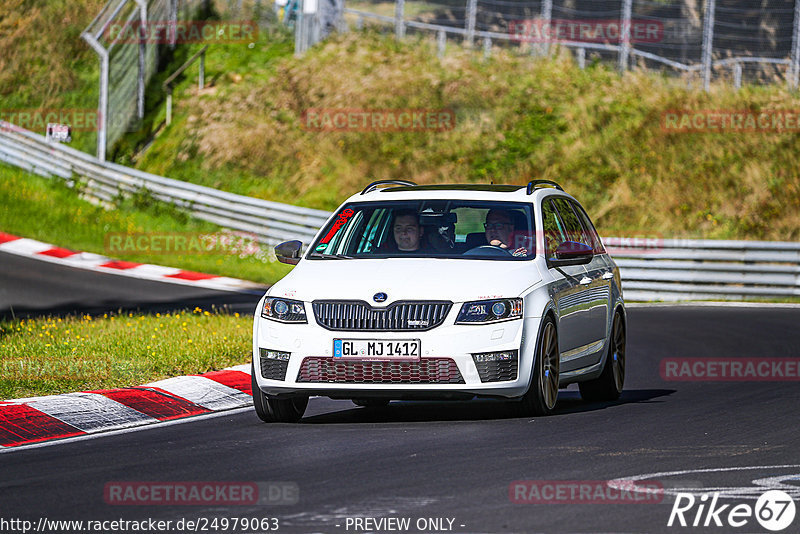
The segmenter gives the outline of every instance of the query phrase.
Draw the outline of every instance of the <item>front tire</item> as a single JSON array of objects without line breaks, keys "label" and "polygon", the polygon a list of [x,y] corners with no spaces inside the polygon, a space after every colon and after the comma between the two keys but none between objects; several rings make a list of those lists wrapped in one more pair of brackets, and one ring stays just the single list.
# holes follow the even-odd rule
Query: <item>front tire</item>
[{"label": "front tire", "polygon": [[625,326],[621,312],[615,312],[610,335],[606,360],[602,373],[597,379],[579,383],[580,394],[584,401],[614,401],[619,398],[623,390],[625,374],[625,353],[626,337]]},{"label": "front tire", "polygon": [[260,389],[257,383],[254,364],[251,362],[251,385],[253,397],[253,401],[256,413],[263,422],[279,422],[294,423],[299,421],[302,417],[307,407],[308,401],[308,397],[297,397],[285,399],[280,399],[266,395]]},{"label": "front tire", "polygon": [[519,402],[520,413],[524,416],[532,415],[539,416],[545,416],[553,413],[556,405],[559,387],[560,354],[559,353],[557,331],[552,317],[548,315],[543,322],[537,342],[533,373],[529,389]]}]

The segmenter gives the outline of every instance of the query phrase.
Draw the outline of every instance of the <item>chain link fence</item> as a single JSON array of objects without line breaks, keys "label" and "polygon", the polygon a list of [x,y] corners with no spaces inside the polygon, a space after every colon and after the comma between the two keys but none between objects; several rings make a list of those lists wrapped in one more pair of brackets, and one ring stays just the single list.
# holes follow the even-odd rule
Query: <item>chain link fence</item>
[{"label": "chain link fence", "polygon": [[164,51],[175,47],[177,36],[174,29],[179,21],[188,21],[209,10],[209,0],[110,0],[81,35],[97,54],[100,62],[97,156],[104,161],[108,148],[131,128],[135,129],[145,113],[145,93],[148,82],[158,69],[158,62]]},{"label": "chain link fence", "polygon": [[490,54],[493,47],[511,47],[534,54],[546,54],[561,46],[572,50],[582,68],[589,61],[614,61],[621,70],[637,67],[681,73],[702,82],[706,89],[712,80],[727,81],[739,87],[743,82],[762,83],[785,81],[793,88],[797,88],[800,58],[800,0],[591,0],[429,0],[355,0],[347,3],[347,19],[358,28],[370,23],[393,28],[398,38],[415,33],[436,33],[440,53],[444,52],[447,39],[460,41],[469,46],[482,46],[485,53]]}]

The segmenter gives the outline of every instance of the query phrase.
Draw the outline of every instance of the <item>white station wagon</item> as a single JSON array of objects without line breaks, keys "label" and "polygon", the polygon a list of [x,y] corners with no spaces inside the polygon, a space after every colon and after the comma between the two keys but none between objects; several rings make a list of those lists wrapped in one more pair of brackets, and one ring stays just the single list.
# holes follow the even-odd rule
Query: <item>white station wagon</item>
[{"label": "white station wagon", "polygon": [[301,241],[289,241],[274,248],[279,261],[297,265],[260,300],[254,319],[252,387],[256,414],[266,422],[296,422],[304,415],[310,395],[351,400],[360,406],[381,407],[392,400],[498,398],[514,403],[520,415],[547,415],[555,410],[559,389],[576,382],[585,400],[616,400],[624,387],[626,319],[618,267],[606,252],[584,208],[553,181],[535,180],[526,185],[448,185],[420,186],[406,181],[378,181],[346,200],[323,227],[303,255]]}]

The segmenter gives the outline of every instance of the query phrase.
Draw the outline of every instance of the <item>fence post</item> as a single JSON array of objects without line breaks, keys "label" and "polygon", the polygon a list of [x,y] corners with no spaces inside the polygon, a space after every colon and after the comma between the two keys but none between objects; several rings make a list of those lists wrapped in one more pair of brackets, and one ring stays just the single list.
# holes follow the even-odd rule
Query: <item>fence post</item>
[{"label": "fence post", "polygon": [[552,32],[551,24],[552,14],[552,0],[543,0],[541,9],[542,29],[543,33],[547,36],[541,46],[545,55],[549,54],[550,48],[550,43]]},{"label": "fence post", "polygon": [[790,72],[789,85],[791,89],[797,89],[800,75],[800,0],[795,0],[794,11],[794,18],[793,35],[791,61]]},{"label": "fence post", "polygon": [[484,57],[488,59],[491,55],[492,51],[492,42],[490,37],[487,36],[483,38],[483,49]]},{"label": "fence post", "polygon": [[582,47],[581,47],[577,49],[578,65],[581,70],[585,69],[586,50]]},{"label": "fence post", "polygon": [[199,70],[198,85],[198,89],[201,90],[204,88],[205,68],[205,51],[203,51],[199,59]]},{"label": "fence post", "polygon": [[477,0],[467,0],[466,19],[466,25],[465,29],[466,31],[465,40],[467,47],[472,47],[474,40],[476,24],[477,8]]},{"label": "fence post", "polygon": [[401,40],[405,35],[404,10],[404,0],[396,0],[395,11],[395,31],[396,39]]},{"label": "fence post", "polygon": [[742,64],[739,62],[735,62],[733,66],[734,78],[734,85],[736,89],[740,89],[742,84]]},{"label": "fence post", "polygon": [[619,70],[624,73],[628,68],[628,61],[630,53],[631,17],[632,5],[632,0],[623,0],[620,33],[620,43],[619,66]]},{"label": "fence post", "polygon": [[172,87],[170,87],[167,95],[166,104],[166,124],[167,126],[171,124],[172,116],[172,110],[173,94]]},{"label": "fence post", "polygon": [[705,91],[709,91],[711,78],[714,22],[715,14],[715,0],[705,0],[705,14],[703,36],[702,63],[703,63],[703,85]]},{"label": "fence post", "polygon": [[298,0],[298,4],[296,8],[295,29],[295,56],[301,56],[304,50],[303,46],[304,40],[304,24],[305,20],[304,11],[304,0]]},{"label": "fence post", "polygon": [[146,66],[147,43],[146,42],[148,19],[147,4],[145,0],[136,0],[139,6],[140,18],[140,29],[138,53],[137,101],[137,116],[140,120],[144,118],[145,112],[145,88]]},{"label": "fence post", "polygon": [[107,50],[96,40],[94,36],[88,33],[82,33],[81,36],[99,56],[100,60],[100,80],[98,106],[97,133],[97,158],[101,161],[105,161],[106,157],[107,130],[108,116],[109,61],[109,55]]},{"label": "fence post", "polygon": [[446,47],[446,34],[444,30],[439,30],[437,33],[437,51],[440,58],[444,56]]},{"label": "fence post", "polygon": [[169,17],[170,29],[169,27],[170,34],[169,38],[170,48],[174,50],[176,45],[177,35],[178,4],[178,0],[170,0],[169,5]]}]

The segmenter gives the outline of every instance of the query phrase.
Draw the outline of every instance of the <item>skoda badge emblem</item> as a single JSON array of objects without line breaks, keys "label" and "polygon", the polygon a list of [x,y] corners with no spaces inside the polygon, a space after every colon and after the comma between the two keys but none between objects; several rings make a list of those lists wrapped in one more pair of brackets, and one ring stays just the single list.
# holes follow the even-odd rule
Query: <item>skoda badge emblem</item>
[{"label": "skoda badge emblem", "polygon": [[373,297],[374,301],[379,303],[383,302],[387,300],[387,294],[383,292],[377,292]]}]

